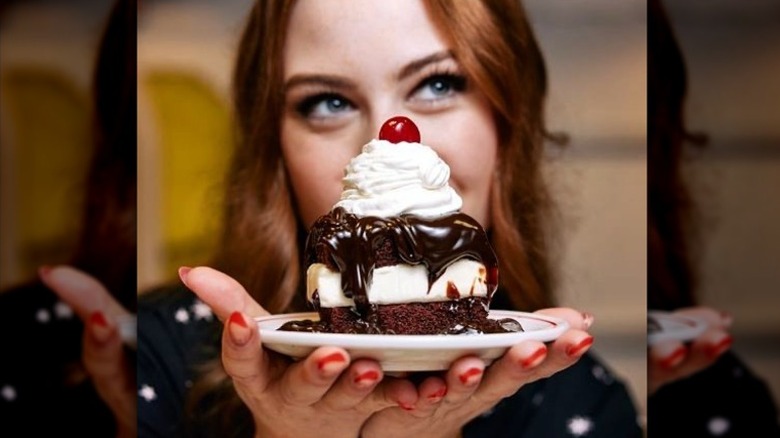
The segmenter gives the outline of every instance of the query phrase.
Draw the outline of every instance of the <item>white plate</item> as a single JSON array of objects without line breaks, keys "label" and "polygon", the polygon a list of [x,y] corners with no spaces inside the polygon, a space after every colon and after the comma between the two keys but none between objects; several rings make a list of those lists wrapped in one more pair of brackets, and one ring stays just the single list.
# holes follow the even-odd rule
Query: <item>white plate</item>
[{"label": "white plate", "polygon": [[704,320],[698,318],[662,311],[648,311],[648,317],[653,319],[660,325],[660,330],[655,332],[648,332],[648,345],[651,346],[659,342],[667,340],[675,340],[683,342],[690,341],[694,339],[703,333],[707,329],[708,325]]},{"label": "white plate", "polygon": [[353,358],[371,358],[377,360],[385,371],[431,371],[448,369],[451,363],[458,358],[468,355],[477,355],[488,365],[503,354],[509,347],[525,340],[552,341],[568,329],[569,325],[565,320],[544,315],[504,310],[490,310],[489,317],[494,319],[513,318],[523,326],[524,332],[487,334],[437,335],[390,335],[319,333],[279,331],[278,327],[289,321],[307,319],[318,320],[317,312],[275,315],[256,318],[264,347],[296,359],[303,358],[317,347],[327,345],[345,348]]}]

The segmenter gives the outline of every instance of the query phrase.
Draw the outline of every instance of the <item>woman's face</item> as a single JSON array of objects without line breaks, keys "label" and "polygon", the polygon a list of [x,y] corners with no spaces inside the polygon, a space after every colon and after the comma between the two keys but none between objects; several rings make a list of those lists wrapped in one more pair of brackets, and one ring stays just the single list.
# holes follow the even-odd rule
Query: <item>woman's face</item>
[{"label": "woman's face", "polygon": [[450,48],[433,26],[422,3],[417,0],[396,0],[385,2],[341,0],[300,0],[294,5],[284,53],[284,88],[286,100],[282,126],[282,148],[302,222],[308,227],[321,215],[326,214],[340,198],[344,168],[352,157],[358,154],[364,144],[377,136],[380,128],[387,119],[397,115],[404,115],[416,122],[421,134],[421,142],[434,148],[451,169],[450,183],[464,200],[462,211],[474,217],[487,228],[490,224],[489,195],[497,154],[497,134],[491,110],[485,98],[464,76],[458,64],[449,52]]}]

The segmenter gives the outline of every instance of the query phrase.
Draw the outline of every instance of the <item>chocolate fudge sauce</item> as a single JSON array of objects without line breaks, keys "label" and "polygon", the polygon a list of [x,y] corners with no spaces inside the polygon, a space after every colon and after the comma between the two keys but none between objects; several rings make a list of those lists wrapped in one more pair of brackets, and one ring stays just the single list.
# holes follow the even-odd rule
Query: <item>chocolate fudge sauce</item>
[{"label": "chocolate fudge sauce", "polygon": [[[379,262],[388,256],[383,252],[389,240],[393,253],[390,257],[410,265],[422,264],[427,268],[429,289],[451,264],[465,257],[481,263],[486,267],[487,304],[498,286],[498,264],[496,256],[481,225],[469,215],[458,212],[446,216],[430,219],[412,215],[384,218],[373,216],[361,217],[348,213],[344,208],[335,208],[330,213],[319,218],[312,227],[305,248],[307,266],[318,261],[340,272],[342,288],[345,296],[354,299],[356,316],[367,325],[365,332],[374,332],[371,326],[377,309],[368,300],[366,289]],[[298,321],[286,324],[280,330],[307,331],[326,331],[315,323]],[[454,302],[461,297],[453,287],[448,287],[447,296]],[[315,306],[318,304],[315,291]],[[511,328],[504,331],[518,331]]]}]

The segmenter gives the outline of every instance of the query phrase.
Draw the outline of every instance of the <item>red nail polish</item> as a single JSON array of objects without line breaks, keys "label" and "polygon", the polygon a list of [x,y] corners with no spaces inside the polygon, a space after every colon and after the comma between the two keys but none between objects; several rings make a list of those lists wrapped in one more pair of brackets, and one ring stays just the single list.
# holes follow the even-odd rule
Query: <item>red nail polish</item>
[{"label": "red nail polish", "polygon": [[670,369],[679,364],[685,356],[687,351],[685,347],[678,347],[673,353],[659,361],[659,365],[663,368]]},{"label": "red nail polish", "polygon": [[244,328],[248,328],[248,326],[241,313],[237,311],[232,313],[231,314],[229,318],[229,323],[232,324],[236,324]]},{"label": "red nail polish", "polygon": [[477,380],[476,377],[482,375],[482,370],[478,368],[471,368],[459,376],[460,381],[465,385],[470,384]]},{"label": "red nail polish", "polygon": [[322,358],[317,362],[317,366],[319,370],[323,370],[327,367],[346,362],[346,360],[341,353],[333,353],[329,355]]},{"label": "red nail polish", "polygon": [[178,269],[178,274],[181,280],[186,284],[185,280],[187,275],[192,269],[191,267],[183,266]]},{"label": "red nail polish", "polygon": [[89,320],[89,324],[92,325],[99,326],[103,328],[108,328],[108,323],[104,315],[101,311],[94,311],[90,316]]},{"label": "red nail polish", "polygon": [[369,370],[359,375],[354,379],[354,383],[360,385],[367,385],[375,382],[379,377],[379,373],[374,370]]},{"label": "red nail polish", "polygon": [[730,336],[727,336],[716,344],[707,347],[706,353],[711,359],[716,357],[722,353],[730,347],[734,339]]},{"label": "red nail polish", "polygon": [[526,359],[522,360],[520,364],[523,369],[528,369],[541,363],[542,359],[546,357],[547,351],[547,347],[541,347],[530,356]]},{"label": "red nail polish", "polygon": [[579,354],[585,350],[594,343],[594,339],[591,335],[581,341],[577,345],[569,347],[566,352],[568,356],[575,356]]},{"label": "red nail polish", "polygon": [[232,342],[238,346],[242,346],[248,343],[252,336],[252,332],[248,329],[248,325],[242,314],[236,311],[231,314],[228,320],[227,327]]},{"label": "red nail polish", "polygon": [[428,400],[431,401],[437,401],[443,398],[447,393],[447,387],[443,387],[434,393],[428,396]]}]

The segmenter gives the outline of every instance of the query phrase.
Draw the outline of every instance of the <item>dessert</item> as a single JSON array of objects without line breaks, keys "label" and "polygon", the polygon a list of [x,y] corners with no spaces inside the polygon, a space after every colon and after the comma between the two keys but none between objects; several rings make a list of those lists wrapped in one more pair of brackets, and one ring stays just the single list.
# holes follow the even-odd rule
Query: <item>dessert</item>
[{"label": "dessert", "polygon": [[420,144],[419,131],[412,121],[404,117],[394,117],[384,124],[377,139],[371,140],[346,168],[341,199],[329,213],[319,218],[312,226],[306,244],[304,257],[307,279],[307,300],[320,315],[320,321],[292,321],[279,328],[285,330],[346,333],[413,334],[492,333],[523,330],[515,320],[494,320],[488,318],[489,305],[498,283],[498,263],[485,231],[475,219],[459,211],[463,200],[449,185],[449,168],[430,147]]}]

